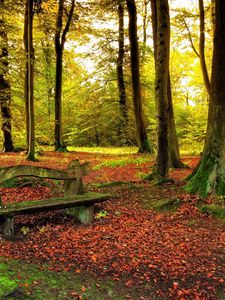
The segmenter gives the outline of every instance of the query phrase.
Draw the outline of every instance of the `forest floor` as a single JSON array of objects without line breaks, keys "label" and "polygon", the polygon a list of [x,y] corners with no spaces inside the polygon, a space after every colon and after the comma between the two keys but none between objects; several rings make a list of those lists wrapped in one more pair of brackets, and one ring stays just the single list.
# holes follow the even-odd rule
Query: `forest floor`
[{"label": "forest floor", "polygon": [[[200,204],[204,202],[211,203],[217,200],[212,198],[204,200],[195,195],[187,195],[183,190],[184,180],[198,161],[198,157],[186,156],[182,160],[190,169],[171,170],[170,175],[173,181],[158,186],[143,179],[144,175],[150,172],[154,162],[153,157],[139,154],[109,155],[79,152],[60,153],[46,152],[34,163],[26,162],[24,154],[0,154],[1,166],[11,166],[17,164],[31,164],[56,168],[66,168],[70,160],[78,158],[82,162],[90,161],[92,171],[84,180],[87,189],[112,194],[110,200],[95,206],[95,221],[89,225],[80,224],[73,218],[65,215],[60,211],[41,213],[29,216],[19,216],[15,218],[16,236],[14,241],[6,241],[0,235],[0,299],[7,299],[67,300],[71,299],[96,300],[153,300],[174,299],[178,300],[191,299],[225,299],[225,222],[201,211]],[[62,194],[62,184],[58,181],[26,180],[22,184],[12,180],[0,188],[0,192],[3,203],[39,199]],[[9,298],[1,298],[1,285],[7,281],[15,293]]]}]

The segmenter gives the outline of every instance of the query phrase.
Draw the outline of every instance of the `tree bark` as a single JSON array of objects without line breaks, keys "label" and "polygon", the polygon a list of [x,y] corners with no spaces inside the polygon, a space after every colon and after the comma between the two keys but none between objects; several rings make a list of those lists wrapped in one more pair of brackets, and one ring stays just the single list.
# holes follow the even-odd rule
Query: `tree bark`
[{"label": "tree bark", "polygon": [[186,191],[193,193],[198,193],[205,198],[209,194],[225,195],[225,134],[224,130],[225,126],[225,86],[223,81],[225,74],[225,39],[223,38],[225,35],[225,2],[222,0],[215,0],[215,22],[214,39],[213,43],[214,45],[212,66],[211,89],[212,93],[210,118],[208,120],[207,135],[201,160],[198,166],[188,179],[188,182],[186,186]]},{"label": "tree bark", "polygon": [[199,51],[199,55],[202,73],[203,74],[203,78],[206,89],[209,96],[209,100],[211,97],[211,85],[210,81],[206,64],[205,55],[205,19],[204,4],[203,0],[199,0],[199,4],[200,22],[200,34]]},{"label": "tree bark", "polygon": [[118,84],[119,100],[119,105],[121,114],[120,129],[120,139],[127,143],[128,137],[127,138],[128,132],[128,119],[127,102],[126,91],[125,87],[124,74],[124,25],[124,0],[118,0],[118,9],[119,29],[118,48],[117,69],[117,80]]},{"label": "tree bark", "polygon": [[139,152],[142,153],[146,152],[153,153],[153,150],[148,138],[147,133],[146,127],[144,121],[142,98],[141,88],[140,73],[139,49],[138,43],[137,32],[137,14],[136,5],[134,0],[126,0],[129,17],[129,32],[130,48],[131,70],[132,84],[133,98],[134,110],[136,125],[136,136],[139,149]]},{"label": "tree bark", "polygon": [[[168,138],[169,156],[170,166],[174,168],[181,168],[185,165],[181,162],[179,150],[179,146],[176,131],[174,116],[173,106],[172,99],[171,84],[170,75],[168,70],[167,94],[168,100]],[[156,63],[157,57],[156,59],[157,45],[157,32],[158,20],[157,13],[156,0],[151,0],[152,21],[153,35],[154,56],[155,58],[155,69],[156,67]],[[156,100],[156,104],[157,106],[157,102]]]},{"label": "tree bark", "polygon": [[168,102],[168,87],[169,65],[169,58],[170,36],[169,11],[168,0],[162,0],[156,1],[157,17],[157,32],[156,55],[156,76],[155,91],[157,106],[157,111],[158,115],[157,120],[157,145],[156,170],[156,177],[159,181],[164,180],[168,178],[169,166],[169,147],[168,130],[169,126],[168,119],[168,111],[169,107]]},{"label": "tree bark", "polygon": [[26,63],[25,86],[25,93],[26,111],[26,115],[27,121],[26,119],[27,129],[27,143],[28,148],[27,159],[33,161],[35,160],[35,127],[34,104],[34,59],[33,36],[33,7],[34,5],[33,0],[31,1],[27,0],[26,3],[25,13],[24,36],[24,42],[26,54]]},{"label": "tree bark", "polygon": [[[1,20],[0,18],[0,36],[2,43],[0,51],[0,102],[1,110],[2,124],[2,128],[4,139],[4,152],[11,152],[15,150],[13,144],[11,131],[12,127],[11,122],[12,124],[11,107],[11,88],[10,83],[7,77],[9,73],[8,54],[8,39],[5,21],[3,15]],[[0,0],[0,8],[3,12],[4,6],[4,0]]]},{"label": "tree bark", "polygon": [[59,0],[56,28],[55,37],[55,41],[56,63],[56,71],[55,94],[55,151],[65,151],[66,147],[63,141],[62,130],[62,66],[64,46],[66,39],[66,34],[68,33],[69,29],[71,23],[75,5],[75,0],[71,0],[71,6],[70,11],[67,17],[67,21],[64,30],[63,28],[62,20],[63,22],[64,0]]}]

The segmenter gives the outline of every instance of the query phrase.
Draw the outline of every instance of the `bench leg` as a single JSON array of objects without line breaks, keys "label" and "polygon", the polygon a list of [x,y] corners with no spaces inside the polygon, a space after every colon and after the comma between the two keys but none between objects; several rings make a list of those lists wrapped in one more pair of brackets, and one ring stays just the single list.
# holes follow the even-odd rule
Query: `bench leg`
[{"label": "bench leg", "polygon": [[92,222],[94,218],[94,205],[81,205],[83,206],[74,207],[76,208],[71,208],[66,210],[66,214],[71,215],[77,218],[81,223],[88,224]]},{"label": "bench leg", "polygon": [[13,216],[8,216],[6,217],[5,218],[5,219],[3,227],[3,232],[4,236],[6,239],[10,239],[14,237],[14,220]]}]

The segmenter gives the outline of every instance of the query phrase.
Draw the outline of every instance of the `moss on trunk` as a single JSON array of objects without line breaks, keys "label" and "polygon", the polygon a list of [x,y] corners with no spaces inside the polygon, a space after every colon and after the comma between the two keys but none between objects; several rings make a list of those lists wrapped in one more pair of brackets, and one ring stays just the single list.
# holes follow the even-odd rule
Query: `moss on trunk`
[{"label": "moss on trunk", "polygon": [[185,187],[185,190],[190,193],[197,193],[202,197],[206,198],[208,194],[225,195],[225,179],[222,174],[220,165],[218,162],[218,160],[210,156],[208,156],[202,160],[198,168],[193,176],[191,176],[187,183]]}]

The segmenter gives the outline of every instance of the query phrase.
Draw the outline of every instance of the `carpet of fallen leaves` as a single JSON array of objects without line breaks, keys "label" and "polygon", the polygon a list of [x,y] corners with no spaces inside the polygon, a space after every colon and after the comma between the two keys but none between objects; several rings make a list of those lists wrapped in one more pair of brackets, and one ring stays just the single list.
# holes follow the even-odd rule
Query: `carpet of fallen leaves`
[{"label": "carpet of fallen leaves", "polygon": [[[139,172],[148,173],[153,162],[140,164],[131,164],[121,167],[105,167],[94,171],[86,177],[85,181],[89,188],[103,192],[109,192],[114,196],[108,201],[96,206],[96,211],[107,210],[107,216],[96,220],[90,225],[82,225],[58,211],[27,216],[16,217],[16,230],[19,234],[22,226],[29,226],[29,233],[21,239],[13,241],[6,241],[0,238],[0,256],[19,259],[41,265],[46,262],[51,270],[64,270],[79,273],[85,272],[101,278],[109,277],[116,281],[123,282],[127,289],[133,295],[138,291],[138,297],[131,296],[127,299],[178,299],[182,300],[189,299],[225,299],[218,296],[218,291],[222,294],[225,287],[225,236],[224,225],[207,215],[202,214],[195,205],[199,197],[183,193],[181,180],[190,173],[192,169],[172,170],[170,176],[174,179],[174,183],[169,183],[159,186],[155,186],[148,182],[142,181],[138,175]],[[4,203],[44,198],[49,197],[58,192],[50,187],[38,186],[32,187],[10,188],[0,188],[1,197]],[[71,159],[78,158],[82,161],[90,161],[92,166],[113,157],[93,154],[79,153],[59,154],[46,153],[35,165],[59,168],[65,168]],[[161,213],[143,208],[142,201],[166,198],[170,197],[180,199],[182,204],[176,212]],[[11,154],[1,160],[1,165],[7,166],[25,163],[24,157]],[[131,185],[122,185],[97,189],[94,183],[112,181],[129,181]],[[198,157],[185,157],[184,162],[193,168],[198,161]]]}]

